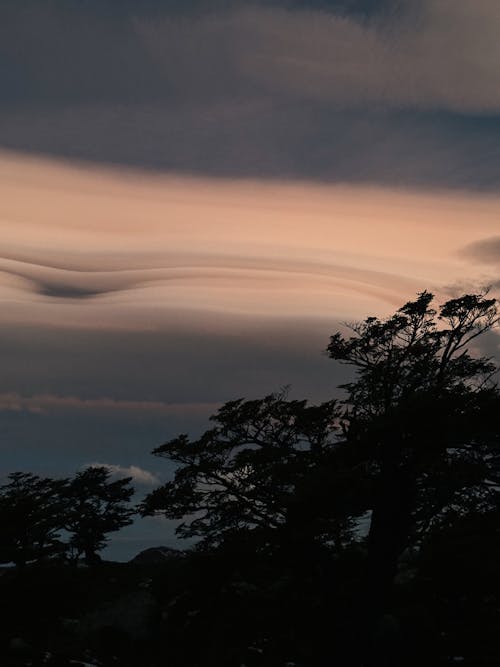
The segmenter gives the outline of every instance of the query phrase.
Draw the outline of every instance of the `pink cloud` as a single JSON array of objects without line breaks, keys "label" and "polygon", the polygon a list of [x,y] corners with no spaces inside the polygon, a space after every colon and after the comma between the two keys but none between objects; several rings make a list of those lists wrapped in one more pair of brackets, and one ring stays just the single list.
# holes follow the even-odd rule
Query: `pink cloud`
[{"label": "pink cloud", "polygon": [[25,396],[12,392],[0,393],[0,411],[26,411],[34,413],[43,413],[57,411],[75,410],[80,411],[98,412],[129,411],[187,416],[195,414],[209,416],[219,407],[220,403],[168,403],[156,401],[146,401],[120,400],[108,397],[90,398],[83,398],[75,396],[65,396],[49,394],[37,394],[30,396]]}]

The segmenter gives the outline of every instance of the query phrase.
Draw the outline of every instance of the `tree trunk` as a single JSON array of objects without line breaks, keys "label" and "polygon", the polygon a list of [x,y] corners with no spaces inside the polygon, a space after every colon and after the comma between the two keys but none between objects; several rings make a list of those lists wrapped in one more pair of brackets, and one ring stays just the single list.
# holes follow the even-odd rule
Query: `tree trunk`
[{"label": "tree trunk", "polygon": [[[388,665],[397,664],[385,652],[397,651],[398,637],[395,636],[397,621],[390,615],[394,584],[400,557],[409,544],[413,521],[412,517],[415,495],[415,485],[413,477],[409,471],[396,463],[386,461],[381,471],[368,538],[368,552],[365,589],[365,605],[367,633],[371,640],[367,642],[368,655],[366,665]],[[392,636],[386,636],[389,626]]]},{"label": "tree trunk", "polygon": [[85,549],[84,556],[85,563],[90,567],[98,564],[102,561],[101,560],[100,556],[97,554],[93,548],[87,548],[89,549]]}]

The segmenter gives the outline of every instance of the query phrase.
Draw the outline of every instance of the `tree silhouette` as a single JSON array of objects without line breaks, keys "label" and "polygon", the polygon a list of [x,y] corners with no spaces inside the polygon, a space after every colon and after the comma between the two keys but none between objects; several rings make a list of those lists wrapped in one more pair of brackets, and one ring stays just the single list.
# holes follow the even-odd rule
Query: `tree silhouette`
[{"label": "tree silhouette", "polygon": [[9,481],[0,488],[0,562],[5,563],[13,562],[20,568],[31,562],[38,562],[61,554],[65,548],[59,533],[63,526],[64,501],[62,495],[66,485],[66,480],[55,480],[48,478],[42,478],[30,473],[16,472],[8,476]]},{"label": "tree silhouette", "polygon": [[[402,638],[396,639],[385,614],[397,605],[393,592],[397,574],[407,572],[407,558],[427,558],[441,534],[457,534],[468,521],[475,525],[492,525],[499,514],[500,469],[498,415],[500,396],[493,379],[495,364],[474,350],[477,339],[498,324],[497,303],[485,293],[466,295],[448,301],[437,310],[432,307],[433,295],[424,291],[386,320],[372,317],[350,326],[351,334],[335,333],[327,349],[330,357],[354,367],[353,380],[342,386],[346,398],[311,407],[304,401],[289,401],[284,393],[252,401],[239,400],[225,404],[212,419],[216,425],[193,442],[184,434],[154,450],[154,454],[171,460],[178,466],[174,479],[148,496],[141,507],[142,514],[164,513],[168,518],[182,520],[177,533],[182,537],[198,537],[217,562],[247,563],[244,587],[258,579],[262,554],[272,554],[271,579],[284,582],[272,604],[289,606],[290,616],[268,618],[267,623],[280,627],[288,638],[281,647],[290,646],[294,618],[304,618],[299,610],[306,608],[313,622],[306,635],[294,642],[298,655],[317,645],[316,656],[327,651],[328,630],[313,640],[313,627],[323,627],[323,614],[334,615],[337,625],[334,633],[341,662],[347,660],[348,652],[341,648],[350,631],[367,631],[366,654],[352,657],[352,664],[401,664]],[[322,592],[328,580],[344,604],[341,608]],[[265,606],[264,596],[254,596],[252,604]],[[193,608],[203,608],[203,601],[193,599]],[[363,522],[369,531],[365,539],[361,529]]]},{"label": "tree silhouette", "polygon": [[[335,401],[309,406],[306,401],[289,400],[284,392],[256,400],[237,400],[226,404],[211,418],[215,426],[193,441],[183,434],[153,451],[178,465],[174,479],[148,495],[141,507],[143,515],[158,514],[183,521],[177,529],[179,536],[201,538],[189,556],[179,561],[175,575],[168,574],[156,593],[168,611],[168,621],[162,625],[162,636],[168,637],[168,661],[175,665],[195,664],[220,665],[244,664],[281,665],[303,656],[296,664],[310,664],[309,657],[322,652],[335,632],[338,653],[348,640],[331,627],[334,612],[332,598],[345,596],[345,582],[349,581],[349,553],[355,548],[356,519],[368,504],[348,447],[344,447],[338,424],[340,413]],[[348,615],[347,605],[342,605],[343,624]],[[188,641],[194,634],[200,642]]]},{"label": "tree silhouette", "polygon": [[437,311],[432,308],[433,295],[425,291],[385,320],[372,317],[350,327],[354,335],[347,337],[338,332],[333,336],[327,349],[330,358],[355,366],[356,378],[343,386],[347,393],[343,418],[347,440],[362,454],[371,470],[375,490],[371,504],[371,520],[368,540],[369,586],[373,605],[382,609],[389,598],[399,559],[405,549],[423,539],[432,526],[471,511],[487,511],[496,505],[498,473],[494,453],[497,437],[493,417],[499,406],[498,390],[492,380],[496,367],[489,358],[473,355],[470,349],[475,339],[498,324],[497,304],[484,293],[451,299]]},{"label": "tree silhouette", "polygon": [[135,490],[130,485],[131,477],[110,481],[111,472],[106,468],[101,466],[94,466],[77,473],[67,486],[65,492],[64,528],[71,534],[69,544],[78,558],[83,555],[86,563],[91,566],[99,561],[98,551],[104,548],[107,541],[107,534],[118,530],[132,522],[131,517],[135,512],[128,504]]},{"label": "tree silhouette", "polygon": [[185,519],[176,530],[181,537],[201,537],[205,545],[216,545],[244,531],[258,537],[257,543],[266,548],[288,539],[295,540],[317,538],[341,548],[350,538],[357,499],[350,492],[344,453],[338,442],[336,422],[339,414],[335,400],[311,407],[305,401],[287,400],[285,392],[256,400],[227,402],[211,419],[216,425],[193,442],[184,434],[153,450],[155,455],[167,458],[178,464],[174,479],[148,495],[142,505],[142,515],[161,513],[172,519]]}]

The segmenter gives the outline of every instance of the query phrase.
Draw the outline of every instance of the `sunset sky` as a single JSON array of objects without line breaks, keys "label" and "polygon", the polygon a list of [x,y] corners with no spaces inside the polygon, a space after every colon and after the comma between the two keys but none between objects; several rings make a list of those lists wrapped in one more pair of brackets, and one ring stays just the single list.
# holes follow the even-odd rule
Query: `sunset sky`
[{"label": "sunset sky", "polygon": [[[496,0],[273,0],[249,2],[245,0],[3,0],[0,6],[0,300],[2,372],[0,382],[1,476],[18,469],[50,475],[69,475],[89,463],[104,463],[117,473],[131,474],[142,493],[170,475],[167,464],[152,457],[149,451],[178,432],[198,433],[221,402],[239,397],[258,397],[290,384],[292,396],[321,400],[331,397],[347,372],[322,355],[330,336],[344,321],[389,314],[424,288],[434,292],[439,300],[487,285],[500,293],[500,3]],[[109,553],[124,559],[145,546],[172,543],[172,527],[152,518],[122,533]],[[498,355],[498,336],[486,338],[485,352]]]}]

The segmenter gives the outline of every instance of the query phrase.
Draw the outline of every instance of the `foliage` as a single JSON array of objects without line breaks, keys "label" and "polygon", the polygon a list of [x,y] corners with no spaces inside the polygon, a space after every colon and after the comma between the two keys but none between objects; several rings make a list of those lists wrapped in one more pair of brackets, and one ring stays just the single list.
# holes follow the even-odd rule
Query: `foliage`
[{"label": "foliage", "polygon": [[[388,656],[399,648],[386,615],[397,608],[395,581],[409,569],[408,559],[413,554],[415,566],[437,536],[468,518],[473,521],[498,515],[500,479],[498,413],[500,397],[493,378],[495,367],[491,359],[475,354],[476,339],[498,325],[497,302],[484,293],[453,298],[438,309],[432,307],[433,295],[424,291],[386,320],[372,317],[350,326],[351,335],[333,334],[327,351],[331,358],[354,367],[353,379],[344,385],[345,398],[311,407],[304,401],[290,401],[282,394],[251,401],[239,400],[225,404],[213,418],[215,426],[193,442],[184,434],[153,451],[178,465],[174,479],[148,496],[142,507],[143,514],[162,513],[170,518],[183,520],[178,531],[182,537],[201,537],[200,545],[221,560],[230,548],[240,565],[248,552],[254,560],[244,579],[249,586],[264,554],[273,558],[271,569],[277,582],[289,566],[290,577],[279,595],[282,602],[310,576],[316,604],[320,604],[320,582],[338,575],[342,553],[359,565],[357,582],[350,588],[359,610],[356,624],[366,633],[366,654],[357,658],[366,664],[399,664]],[[312,616],[314,603],[303,593],[302,601]],[[369,529],[365,539],[360,529],[362,516]],[[277,628],[281,620],[275,617],[269,624]],[[354,558],[357,547],[363,556],[359,562]],[[314,573],[314,563],[327,563]]]},{"label": "foliage", "polygon": [[431,307],[433,296],[426,291],[385,320],[372,317],[350,327],[354,335],[347,338],[340,333],[333,335],[327,350],[331,358],[355,367],[354,381],[343,385],[345,392],[343,422],[347,440],[363,455],[374,481],[368,549],[369,583],[373,604],[380,609],[388,604],[399,560],[405,549],[420,545],[432,529],[470,513],[495,511],[498,503],[498,430],[495,416],[499,406],[499,393],[492,379],[496,368],[489,358],[474,355],[470,349],[477,338],[498,324],[497,304],[485,294],[467,295],[447,301],[437,312]]},{"label": "foliage", "polygon": [[[97,552],[105,546],[107,534],[118,530],[131,522],[131,517],[134,511],[127,505],[134,491],[129,484],[131,478],[110,481],[110,471],[103,467],[90,467],[69,479],[41,478],[33,474],[18,472],[10,474],[7,483],[0,488],[0,563],[13,563],[21,567],[29,563],[39,563],[55,556],[64,557],[70,550],[76,560],[83,554],[88,564],[95,563],[98,559]],[[64,542],[61,536],[69,538],[69,542]]]},{"label": "foliage", "polygon": [[447,301],[438,312],[431,307],[433,295],[425,290],[413,301],[407,303],[385,321],[372,316],[360,323],[348,325],[355,335],[347,338],[338,332],[332,336],[327,351],[331,358],[356,367],[356,379],[342,386],[348,393],[349,417],[371,418],[385,414],[422,394],[433,400],[449,395],[455,396],[464,393],[472,393],[488,387],[496,368],[489,358],[472,356],[468,347],[475,339],[498,324],[499,320],[495,299],[487,299],[485,294],[467,295]]},{"label": "foliage", "polygon": [[216,544],[244,531],[253,532],[262,548],[269,548],[274,543],[292,538],[298,540],[305,537],[335,543],[339,548],[350,538],[352,519],[346,518],[345,503],[349,504],[354,515],[356,502],[349,490],[346,456],[337,439],[338,410],[335,400],[311,407],[305,401],[287,400],[286,393],[267,396],[260,400],[239,400],[226,403],[212,419],[216,425],[193,442],[185,434],[166,443],[154,451],[155,455],[170,459],[178,465],[174,480],[151,493],[142,505],[144,515],[160,512],[173,519],[186,519],[177,530],[182,537],[200,536],[206,544]]},{"label": "foliage", "polygon": [[98,559],[97,552],[104,548],[107,541],[107,534],[119,530],[132,522],[131,517],[135,512],[127,505],[135,491],[130,485],[131,477],[110,481],[110,472],[107,468],[100,466],[86,468],[77,474],[69,483],[65,491],[66,505],[64,515],[64,527],[70,534],[70,546],[78,558],[83,554],[88,564],[94,564]]},{"label": "foliage", "polygon": [[30,473],[15,472],[8,476],[8,482],[0,487],[0,524],[2,528],[0,542],[0,562],[5,563],[13,562],[21,567],[30,562],[37,562],[61,554],[64,548],[59,535],[62,525],[62,513],[64,505],[62,495],[67,481],[39,477]]},{"label": "foliage", "polygon": [[331,358],[355,367],[355,379],[343,386],[347,396],[340,404],[334,401],[311,407],[304,401],[289,401],[283,393],[252,401],[238,400],[225,404],[213,418],[215,426],[193,442],[184,434],[156,449],[153,454],[170,459],[178,465],[174,480],[150,494],[142,506],[143,514],[162,512],[171,519],[184,519],[178,533],[185,537],[200,536],[206,544],[215,544],[242,530],[252,530],[264,544],[274,536],[293,533],[340,546],[347,541],[354,523],[363,512],[372,511],[371,529],[385,522],[394,542],[392,561],[423,531],[456,508],[491,507],[497,502],[494,484],[485,485],[485,479],[495,480],[496,458],[488,454],[495,440],[493,418],[499,397],[492,379],[495,367],[490,359],[473,355],[469,348],[478,337],[498,324],[496,302],[485,293],[448,300],[438,311],[432,308],[433,295],[424,291],[385,320],[372,317],[351,326],[351,338],[336,332],[327,349]]},{"label": "foliage", "polygon": [[490,358],[473,356],[468,347],[474,340],[498,324],[496,300],[486,298],[486,294],[466,295],[446,302],[437,313],[431,306],[433,295],[423,291],[415,301],[406,304],[387,320],[371,317],[351,327],[355,335],[345,339],[339,332],[332,336],[328,351],[330,357],[355,367],[356,379],[342,386],[347,392],[343,417],[346,434],[351,443],[364,443],[364,455],[375,463],[379,472],[391,463],[403,470],[420,471],[425,477],[428,490],[430,478],[434,473],[442,492],[450,471],[459,487],[469,473],[471,484],[495,474],[496,458],[492,456],[498,434],[495,430],[494,414],[498,404],[498,390],[492,379],[497,368]]}]

